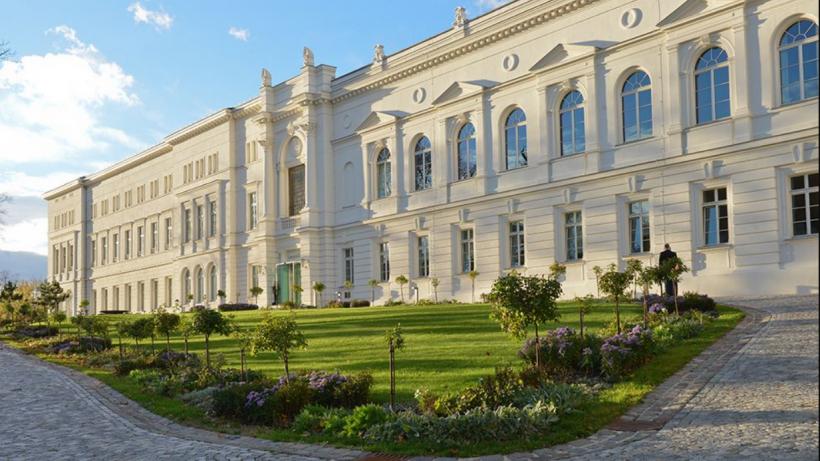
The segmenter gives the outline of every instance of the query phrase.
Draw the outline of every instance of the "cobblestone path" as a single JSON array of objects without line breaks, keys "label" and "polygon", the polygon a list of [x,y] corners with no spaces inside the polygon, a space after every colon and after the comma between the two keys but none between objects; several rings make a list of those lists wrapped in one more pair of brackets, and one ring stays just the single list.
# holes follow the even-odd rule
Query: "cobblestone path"
[{"label": "cobblestone path", "polygon": [[[583,440],[529,453],[481,457],[484,461],[557,459],[660,460],[756,460],[760,459],[817,460],[818,452],[818,297],[723,300],[746,308],[748,315],[741,324],[648,396],[643,402],[610,426]],[[99,382],[85,375],[31,358],[0,344],[0,459],[56,460],[61,459],[151,460],[178,459],[272,459],[295,460],[326,459],[349,460],[365,455],[361,452],[314,445],[270,442],[246,437],[232,436],[180,426],[145,410]]]},{"label": "cobblestone path", "polygon": [[92,460],[103,459],[107,461],[132,460],[277,460],[304,461],[325,459],[348,460],[362,457],[362,452],[306,444],[278,443],[245,437],[227,435],[181,426],[153,414],[99,382],[82,374],[29,357],[0,343],[0,460]]}]

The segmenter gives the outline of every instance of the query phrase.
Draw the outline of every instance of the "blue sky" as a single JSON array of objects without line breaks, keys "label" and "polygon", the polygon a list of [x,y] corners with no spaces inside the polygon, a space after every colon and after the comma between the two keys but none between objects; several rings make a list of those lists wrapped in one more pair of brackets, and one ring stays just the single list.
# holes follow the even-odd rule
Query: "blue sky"
[{"label": "blue sky", "polygon": [[0,37],[14,52],[12,59],[0,64],[0,192],[12,196],[0,232],[0,250],[46,252],[46,210],[40,194],[79,175],[90,173],[160,141],[167,134],[222,107],[236,105],[256,95],[262,66],[270,70],[275,83],[298,73],[303,45],[312,48],[317,62],[336,66],[338,76],[370,62],[374,44],[382,43],[387,55],[451,27],[455,6],[463,5],[471,18],[502,4],[505,0],[426,0],[384,1],[366,0],[240,1],[236,2],[190,1],[5,1],[0,19]]}]

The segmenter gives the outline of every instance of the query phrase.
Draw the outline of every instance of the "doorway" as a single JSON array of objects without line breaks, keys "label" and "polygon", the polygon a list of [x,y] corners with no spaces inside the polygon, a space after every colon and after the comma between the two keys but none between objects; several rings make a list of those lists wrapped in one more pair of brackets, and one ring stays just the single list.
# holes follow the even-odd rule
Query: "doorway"
[{"label": "doorway", "polygon": [[301,305],[301,293],[293,289],[294,285],[301,287],[301,264],[298,262],[288,262],[286,263],[278,264],[276,268],[277,280],[277,285],[276,302],[280,305],[288,301],[292,302],[297,305]]}]

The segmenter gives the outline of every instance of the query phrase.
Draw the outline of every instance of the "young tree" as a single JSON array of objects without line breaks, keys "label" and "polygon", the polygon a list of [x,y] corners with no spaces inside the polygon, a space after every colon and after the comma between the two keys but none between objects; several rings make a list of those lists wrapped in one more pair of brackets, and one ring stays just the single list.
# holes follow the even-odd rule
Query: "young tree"
[{"label": "young tree", "polygon": [[49,320],[49,314],[57,311],[60,303],[66,300],[70,295],[68,292],[63,290],[63,289],[57,281],[47,282],[49,281],[44,281],[38,286],[39,294],[35,302],[37,304],[43,307],[44,312],[47,325],[50,325]]},{"label": "young tree", "polygon": [[317,307],[321,307],[323,299],[322,300],[324,290],[326,289],[326,285],[323,283],[318,281],[313,284],[312,288],[316,295],[317,299]]},{"label": "young tree", "polygon": [[52,320],[57,324],[58,334],[58,339],[61,340],[62,338],[62,324],[67,318],[66,313],[58,310],[51,315]]},{"label": "young tree", "polygon": [[673,295],[676,315],[679,315],[678,296],[678,286],[683,274],[689,271],[689,269],[678,256],[668,259],[662,264],[660,270],[664,276],[664,279],[671,281],[673,285]]},{"label": "young tree", "polygon": [[23,302],[18,309],[19,318],[21,318],[24,323],[31,321],[32,311],[31,304]]},{"label": "young tree", "polygon": [[603,274],[600,281],[601,285],[601,290],[616,304],[616,321],[618,334],[621,334],[620,309],[620,303],[626,296],[625,292],[631,284],[631,275],[626,272],[619,272],[615,264],[610,264],[606,273]]},{"label": "young tree", "polygon": [[575,297],[575,301],[578,305],[579,312],[580,328],[580,336],[582,340],[584,337],[585,326],[584,321],[585,316],[590,313],[594,300],[592,295],[587,295],[583,297]]},{"label": "young tree", "polygon": [[231,325],[230,320],[217,310],[205,309],[198,308],[193,311],[191,328],[193,332],[204,334],[206,354],[206,366],[210,369],[210,359],[209,340],[212,335],[217,334],[228,336],[231,332]]},{"label": "young tree", "polygon": [[375,290],[380,284],[379,280],[374,279],[368,280],[368,284],[371,289],[371,305],[374,304],[375,300]]},{"label": "young tree", "polygon": [[640,274],[643,268],[643,265],[641,261],[635,258],[627,260],[626,272],[630,275],[630,280],[633,286],[633,299],[637,299],[637,290],[639,279]]},{"label": "young tree", "polygon": [[388,345],[389,355],[390,392],[390,409],[393,410],[395,403],[395,386],[396,382],[395,375],[395,351],[404,349],[404,339],[402,335],[402,330],[399,323],[396,327],[385,332],[385,338]]},{"label": "young tree", "polygon": [[480,275],[478,271],[474,270],[471,270],[468,274],[469,277],[471,281],[471,302],[475,304],[475,282],[476,278]]},{"label": "young tree", "polygon": [[604,271],[602,270],[604,269],[597,265],[595,265],[592,269],[593,274],[595,275],[596,285],[596,299],[600,299],[600,278],[602,275]]},{"label": "young tree", "polygon": [[166,351],[170,352],[170,336],[180,328],[181,317],[177,314],[161,311],[154,315],[154,329],[156,333],[165,337],[166,339]]},{"label": "young tree", "polygon": [[6,316],[13,324],[15,319],[14,316],[16,310],[13,304],[10,303],[6,303],[3,305]]},{"label": "young tree", "polygon": [[220,289],[218,290],[217,291],[217,296],[220,300],[220,303],[223,304],[225,303],[226,296],[226,292],[224,290]]},{"label": "young tree", "polygon": [[491,318],[498,322],[503,330],[519,338],[525,337],[530,327],[534,327],[536,343],[536,366],[540,368],[540,355],[539,324],[560,319],[560,313],[557,306],[557,300],[562,292],[561,284],[554,277],[532,276],[523,276],[514,271],[495,280],[487,298],[492,306]]},{"label": "young tree", "polygon": [[566,272],[566,266],[557,261],[549,266],[548,271],[549,269],[548,277],[555,280],[560,282],[561,277],[565,276]]},{"label": "young tree", "polygon": [[184,342],[184,351],[187,356],[189,353],[189,339],[195,332],[193,327],[193,323],[191,318],[187,317],[182,317],[179,329],[180,333],[183,338]]},{"label": "young tree", "polygon": [[234,335],[237,340],[240,352],[240,368],[243,381],[247,381],[246,368],[245,363],[246,365],[245,355],[247,351],[251,349],[254,336],[252,333],[237,327],[234,327]]},{"label": "young tree", "polygon": [[271,351],[283,360],[286,382],[289,382],[289,360],[291,352],[296,349],[303,349],[307,347],[307,342],[305,337],[299,329],[294,315],[286,316],[274,316],[267,313],[257,328],[252,342],[251,351],[252,355],[256,355],[259,351]]},{"label": "young tree", "polygon": [[90,306],[90,302],[86,299],[82,299],[79,304],[80,310],[79,315],[87,315],[88,313],[88,307]]},{"label": "young tree", "polygon": [[6,312],[13,322],[14,316],[14,303],[21,301],[23,298],[23,294],[18,289],[17,284],[11,281],[7,281],[0,291],[0,300],[3,304]]},{"label": "young tree", "polygon": [[94,316],[80,316],[80,328],[90,337],[93,343],[96,337],[104,338],[108,337],[108,323],[100,317]]},{"label": "young tree", "polygon": [[658,281],[658,272],[656,268],[652,267],[644,267],[637,275],[637,281],[642,289],[643,327],[648,328],[648,299],[649,291],[652,285]]},{"label": "young tree", "polygon": [[154,323],[152,319],[148,317],[142,317],[129,323],[128,336],[134,339],[138,349],[140,348],[140,341],[153,336],[154,327]]},{"label": "young tree", "polygon": [[298,305],[297,307],[302,305],[301,304],[301,295],[303,291],[303,289],[301,285],[297,284],[293,284],[291,288],[292,288],[294,295],[294,303],[292,304],[297,304],[295,301],[298,300]]},{"label": "young tree", "polygon": [[433,277],[430,282],[433,289],[434,297],[434,301],[436,304],[438,303],[437,292],[438,287],[440,283],[440,281],[437,277]]},{"label": "young tree", "polygon": [[132,326],[130,322],[124,321],[119,321],[115,326],[115,330],[117,334],[118,342],[119,359],[122,363],[124,356],[124,348],[122,340],[123,336],[129,337],[131,333]]},{"label": "young tree", "polygon": [[263,288],[256,286],[255,286],[250,289],[250,295],[254,297],[254,304],[258,304],[258,296],[264,292]]},{"label": "young tree", "polygon": [[408,283],[408,281],[407,277],[402,274],[397,277],[396,276],[395,282],[399,284],[400,286],[400,295],[402,303],[404,303],[404,299],[403,290],[404,285]]},{"label": "young tree", "polygon": [[194,304],[193,306],[194,295],[192,294],[188,294],[186,297],[187,302],[188,302],[190,310],[191,309],[193,309]]}]

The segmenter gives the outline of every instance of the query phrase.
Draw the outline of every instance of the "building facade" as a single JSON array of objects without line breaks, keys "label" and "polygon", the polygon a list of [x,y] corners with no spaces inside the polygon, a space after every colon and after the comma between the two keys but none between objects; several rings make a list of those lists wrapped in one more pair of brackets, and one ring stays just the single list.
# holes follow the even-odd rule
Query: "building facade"
[{"label": "building facade", "polygon": [[818,3],[809,0],[719,1],[518,0],[470,21],[457,9],[451,29],[389,56],[377,44],[371,64],[337,78],[334,66],[315,65],[312,51],[306,48],[298,75],[276,85],[264,69],[258,96],[236,107],[225,109],[167,136],[161,143],[110,167],[47,192],[50,229],[49,275],[71,291],[69,312],[88,299],[93,310],[114,309],[145,311],[163,305],[220,302],[221,289],[229,302],[254,300],[250,288],[261,287],[260,306],[300,299],[305,304],[320,304],[311,287],[318,281],[327,286],[320,302],[341,298],[399,299],[398,275],[411,279],[410,297],[472,299],[474,270],[476,293],[486,292],[495,278],[511,269],[538,275],[556,260],[566,265],[565,297],[595,292],[593,268],[636,258],[652,264],[667,242],[690,267],[681,289],[717,295],[818,293]]}]

